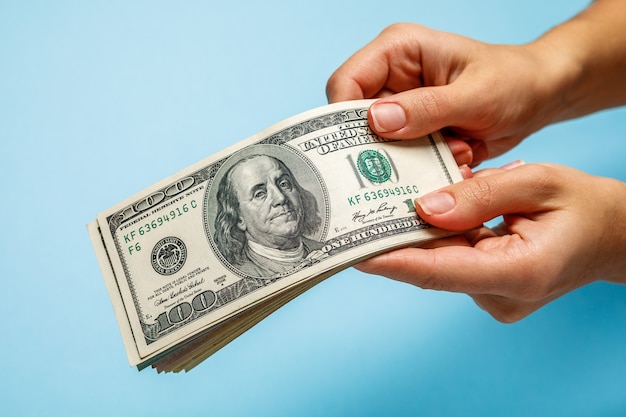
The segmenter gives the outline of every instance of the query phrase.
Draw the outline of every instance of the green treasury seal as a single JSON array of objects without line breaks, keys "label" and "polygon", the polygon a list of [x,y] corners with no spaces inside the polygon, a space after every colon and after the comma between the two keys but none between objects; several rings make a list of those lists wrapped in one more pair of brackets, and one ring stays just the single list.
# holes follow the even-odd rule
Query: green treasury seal
[{"label": "green treasury seal", "polygon": [[360,153],[357,160],[357,166],[361,175],[373,183],[384,183],[390,179],[392,172],[391,166],[387,158],[379,152],[375,150],[365,150]]}]

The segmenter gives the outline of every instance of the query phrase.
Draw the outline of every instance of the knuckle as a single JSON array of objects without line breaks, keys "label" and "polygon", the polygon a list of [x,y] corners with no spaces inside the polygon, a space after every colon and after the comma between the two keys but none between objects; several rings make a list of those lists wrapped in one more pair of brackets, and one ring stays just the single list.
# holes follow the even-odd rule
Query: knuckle
[{"label": "knuckle", "polygon": [[[437,255],[437,251],[426,251],[428,261],[425,263],[426,267],[421,270],[420,276],[415,278],[414,284],[425,290],[444,291],[451,291],[452,289],[450,278],[442,279],[440,275],[434,272],[441,270],[441,262]],[[405,267],[409,267],[408,263]]]},{"label": "knuckle", "polygon": [[561,172],[552,165],[544,164],[530,164],[524,167],[527,171],[527,175],[532,185],[530,188],[533,193],[542,197],[543,198],[547,198],[559,192],[559,184],[561,184],[560,178]]},{"label": "knuckle", "polygon": [[554,176],[553,168],[551,166],[539,164],[530,164],[524,167],[526,168],[528,177],[535,182],[541,183],[547,178]]},{"label": "knuckle", "polygon": [[396,22],[389,25],[383,29],[381,33],[386,35],[388,34],[392,36],[396,36],[396,35],[399,31],[401,33],[411,29],[416,25],[410,23],[404,22]]},{"label": "knuckle", "polygon": [[476,177],[471,181],[467,183],[467,187],[462,188],[461,198],[471,204],[475,202],[480,202],[481,206],[488,207],[492,205],[495,199],[496,189],[493,178],[484,178]]},{"label": "knuckle", "polygon": [[336,73],[333,73],[328,79],[326,83],[325,89],[325,93],[328,100],[332,101],[335,91],[335,86],[337,82],[337,77]]},{"label": "knuckle", "polygon": [[421,279],[418,286],[424,290],[445,291],[449,291],[449,283],[444,284],[441,280],[431,276],[432,277],[425,277]]},{"label": "knuckle", "polygon": [[417,108],[417,113],[412,114],[423,114],[427,118],[434,119],[438,119],[442,113],[442,109],[441,96],[434,91],[430,89],[425,89],[420,91],[419,100],[416,104]]}]

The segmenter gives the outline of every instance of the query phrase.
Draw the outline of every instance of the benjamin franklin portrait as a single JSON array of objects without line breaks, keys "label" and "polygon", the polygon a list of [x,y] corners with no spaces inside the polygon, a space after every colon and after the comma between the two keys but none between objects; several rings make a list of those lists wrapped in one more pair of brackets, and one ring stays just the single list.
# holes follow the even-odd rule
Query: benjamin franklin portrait
[{"label": "benjamin franklin portrait", "polygon": [[263,153],[253,153],[243,157],[229,167],[223,175],[218,185],[213,240],[223,256],[232,266],[245,275],[259,277],[272,277],[292,271],[322,256],[320,249],[323,244],[311,238],[320,229],[322,221],[317,200],[311,192],[301,186],[291,169],[279,158]]}]

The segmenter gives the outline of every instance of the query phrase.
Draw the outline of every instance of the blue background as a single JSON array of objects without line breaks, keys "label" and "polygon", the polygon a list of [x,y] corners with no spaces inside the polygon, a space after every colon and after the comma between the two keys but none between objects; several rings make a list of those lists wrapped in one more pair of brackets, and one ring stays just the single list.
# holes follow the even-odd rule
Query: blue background
[{"label": "blue background", "polygon": [[[0,283],[0,416],[109,416],[113,415],[248,416],[434,416],[626,416],[626,287],[597,283],[567,295],[515,325],[502,325],[483,312],[466,295],[427,291],[350,269],[338,274],[291,303],[187,374],[161,374],[129,368],[114,314],[85,227],[95,215],[149,185],[288,116],[325,104],[325,82],[335,68],[392,22],[411,21],[495,43],[524,43],[585,7],[587,0],[506,2],[494,0],[389,0],[373,2],[339,0],[238,2],[179,1],[0,1],[0,166],[2,170],[0,215],[2,276]],[[620,108],[546,128],[491,165],[497,166],[514,159],[558,162],[595,174],[624,179],[626,110]]]}]

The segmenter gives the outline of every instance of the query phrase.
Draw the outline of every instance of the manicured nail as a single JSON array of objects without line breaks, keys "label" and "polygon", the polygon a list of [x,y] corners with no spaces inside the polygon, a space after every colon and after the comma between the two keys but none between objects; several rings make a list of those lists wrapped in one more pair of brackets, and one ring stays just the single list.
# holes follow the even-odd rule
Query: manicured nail
[{"label": "manicured nail", "polygon": [[501,166],[501,169],[508,170],[524,165],[526,163],[522,160],[518,160],[511,162]]},{"label": "manicured nail", "polygon": [[459,169],[464,179],[468,179],[473,177],[473,173],[470,167],[466,164],[459,166]]},{"label": "manicured nail", "polygon": [[403,108],[397,104],[393,103],[382,103],[372,105],[369,110],[373,121],[374,126],[377,132],[382,133],[391,132],[399,130],[406,125],[406,116]]},{"label": "manicured nail", "polygon": [[443,214],[453,209],[455,205],[455,201],[454,197],[450,194],[445,192],[437,192],[428,194],[416,200],[421,207],[424,212],[429,215],[434,215]]}]

